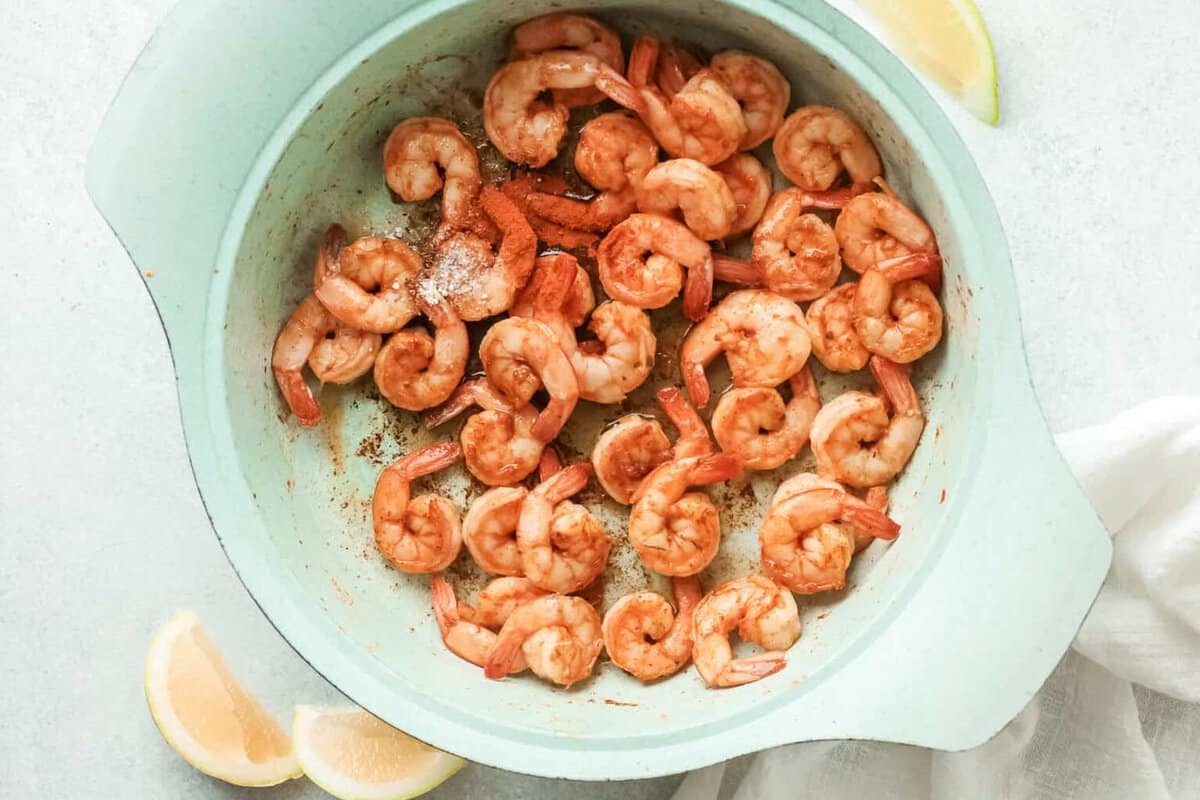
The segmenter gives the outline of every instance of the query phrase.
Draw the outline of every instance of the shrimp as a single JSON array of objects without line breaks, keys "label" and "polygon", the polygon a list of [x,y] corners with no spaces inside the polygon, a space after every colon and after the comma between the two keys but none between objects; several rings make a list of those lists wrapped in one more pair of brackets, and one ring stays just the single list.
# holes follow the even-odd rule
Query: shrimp
[{"label": "shrimp", "polygon": [[495,249],[487,240],[473,233],[462,231],[452,232],[438,244],[429,267],[422,276],[420,292],[431,297],[445,296],[461,319],[475,321],[503,312],[511,306],[518,290],[526,283],[533,268],[537,245],[537,238],[527,220],[516,205],[504,194],[493,187],[487,186],[480,191],[479,200],[484,212],[500,231],[500,243]]},{"label": "shrimp", "polygon": [[806,212],[809,208],[835,208],[840,206],[843,197],[832,198],[816,196],[797,189],[788,189],[776,194],[767,205],[761,220],[754,231],[752,262],[763,272],[763,285],[795,302],[813,300],[828,292],[835,284],[841,271],[838,243],[832,227],[817,216]]},{"label": "shrimp", "polygon": [[416,573],[441,571],[457,557],[462,544],[460,524],[457,511],[448,499],[432,494],[410,497],[411,482],[417,478],[444,469],[463,457],[459,445],[444,442],[427,446],[409,453],[385,468],[377,481],[372,502],[373,523],[377,550],[400,571]]},{"label": "shrimp", "polygon": [[[469,607],[460,607],[452,586],[443,577],[441,573],[435,573],[431,581],[431,598],[435,619],[444,643],[449,650],[470,663],[483,667],[498,638],[496,632],[470,618]],[[510,674],[517,674],[528,667],[522,654],[518,653],[513,659],[508,669]]]},{"label": "shrimp", "polygon": [[804,366],[810,351],[810,344],[802,313],[796,304],[784,297],[768,290],[738,290],[726,296],[712,312],[689,331],[680,349],[680,365],[684,382],[694,403],[701,408],[707,404],[710,391],[705,369],[721,352],[726,352],[735,387],[774,387],[787,380]]},{"label": "shrimp", "polygon": [[[315,296],[309,295],[300,303],[278,335],[272,351],[272,370],[283,397],[301,425],[312,426],[320,422],[321,410],[302,374],[306,362],[322,382],[349,383],[369,369],[378,351],[381,338],[378,334],[364,333],[346,327],[328,312]],[[334,339],[325,338],[333,333]]]},{"label": "shrimp", "polygon": [[692,158],[706,165],[718,164],[733,155],[746,132],[746,126],[741,109],[722,78],[713,69],[700,69],[671,97],[648,80],[657,65],[660,46],[657,40],[643,36],[635,44],[630,56],[629,71],[631,88],[620,87],[621,91],[606,92],[613,100],[638,114],[667,153],[676,158]]},{"label": "shrimp", "polygon": [[678,459],[709,455],[714,451],[707,427],[695,408],[688,401],[678,387],[668,386],[660,389],[656,394],[656,399],[666,415],[680,433],[673,449],[673,457]]},{"label": "shrimp", "polygon": [[518,404],[526,404],[540,385],[544,387],[551,398],[532,427],[531,435],[546,443],[555,437],[569,418],[579,397],[579,387],[574,370],[551,329],[535,320],[510,317],[495,324],[488,330],[480,344],[479,355],[489,382],[503,395]]},{"label": "shrimp", "polygon": [[708,497],[702,493],[685,493],[689,487],[728,480],[741,474],[741,465],[736,457],[728,454],[719,454],[676,459],[662,464],[644,480],[635,495],[629,522],[629,538],[645,565],[660,574],[675,576],[694,575],[706,567],[717,553],[720,540],[720,526],[717,511]]},{"label": "shrimp", "polygon": [[774,136],[782,124],[791,96],[791,86],[775,65],[763,58],[741,52],[730,51],[717,54],[711,59],[710,66],[724,81],[734,99],[739,103],[746,130],[739,141],[738,149],[743,151],[753,149]]},{"label": "shrimp", "polygon": [[442,222],[461,228],[467,227],[474,216],[473,208],[481,187],[480,170],[476,150],[452,121],[436,117],[417,117],[402,121],[392,130],[385,143],[383,151],[384,176],[388,187],[405,201],[425,200],[442,190]]},{"label": "shrimp", "polygon": [[[897,475],[910,460],[924,429],[925,421],[917,396],[908,378],[905,367],[874,355],[870,360],[870,368],[886,400],[863,392],[846,392],[825,405],[817,415],[811,429],[811,442],[820,475],[854,487],[867,488],[885,484]],[[889,418],[888,403],[893,411]]]},{"label": "shrimp", "polygon": [[521,507],[517,528],[517,541],[524,573],[537,587],[565,594],[579,590],[590,583],[604,570],[611,547],[611,539],[601,523],[583,507],[565,501],[586,486],[591,469],[585,462],[565,468],[542,482],[527,495]]},{"label": "shrimp", "polygon": [[602,626],[605,647],[610,657],[618,667],[644,682],[656,680],[675,673],[691,659],[692,643],[692,620],[695,607],[702,597],[698,579],[693,576],[671,579],[677,609],[660,594],[649,591],[636,592],[620,598],[604,615]]},{"label": "shrimp", "polygon": [[618,503],[629,505],[634,494],[644,478],[656,467],[671,457],[671,445],[660,423],[652,418],[636,414],[631,414],[617,420],[599,435],[592,450],[591,461],[598,481],[607,493]]},{"label": "shrimp", "polygon": [[[657,62],[654,66],[655,81],[660,89],[669,96],[674,96],[686,85],[687,81],[703,68],[703,64],[693,55],[686,50],[667,44],[659,44]],[[647,79],[634,74],[644,86]]]},{"label": "shrimp", "polygon": [[875,354],[900,363],[911,363],[936,347],[942,337],[943,315],[939,300],[921,277],[937,279],[940,274],[940,257],[935,254],[917,253],[882,262],[864,273],[855,292],[853,306],[855,329],[864,347]]},{"label": "shrimp", "polygon": [[658,164],[647,173],[637,192],[638,208],[641,212],[676,218],[676,211],[686,226],[700,239],[709,240],[723,239],[730,232],[737,213],[737,206],[730,188],[721,175],[698,161],[687,158],[676,158]]},{"label": "shrimp", "polygon": [[730,190],[735,202],[736,212],[727,236],[735,236],[752,229],[760,220],[771,196],[772,182],[771,174],[756,157],[747,153],[738,153],[713,167],[723,178]]},{"label": "shrimp", "polygon": [[881,262],[916,253],[937,253],[936,239],[931,229],[919,216],[906,206],[890,191],[861,193],[847,203],[835,223],[835,233],[846,265],[861,274]]},{"label": "shrimp", "polygon": [[434,428],[477,404],[486,410],[469,417],[460,434],[460,440],[466,465],[471,474],[488,486],[506,486],[523,479],[537,469],[545,445],[530,432],[538,418],[537,411],[530,405],[515,407],[496,392],[485,379],[479,378],[464,383],[445,405],[426,416],[426,427]]},{"label": "shrimp", "polygon": [[[519,59],[553,50],[577,50],[596,56],[619,73],[624,73],[625,61],[619,36],[610,28],[591,17],[566,13],[550,13],[529,20],[516,27],[513,36],[513,57]],[[605,100],[605,95],[596,89],[556,89],[552,92],[555,102],[570,108],[596,104]]]},{"label": "shrimp", "polygon": [[844,169],[855,186],[865,187],[882,174],[882,165],[874,145],[858,124],[840,110],[822,106],[805,106],[789,115],[776,133],[772,146],[777,165],[781,172],[799,188],[806,191],[821,191],[831,188]]},{"label": "shrimp", "polygon": [[567,687],[589,676],[603,645],[600,616],[590,604],[581,598],[554,594],[536,599],[517,608],[505,622],[485,663],[485,676],[496,680],[510,673],[518,654],[522,654],[535,674],[554,683]]},{"label": "shrimp", "polygon": [[507,576],[518,576],[523,574],[515,535],[521,507],[528,490],[518,486],[493,488],[476,498],[471,505],[462,523],[462,532],[464,543],[477,564],[488,574]]},{"label": "shrimp", "polygon": [[654,365],[657,341],[648,316],[638,308],[620,301],[610,300],[600,305],[592,315],[588,328],[597,338],[580,342],[570,355],[571,364],[576,372],[580,398],[599,403],[615,403],[623,401],[628,393],[642,384],[649,375]]},{"label": "shrimp", "polygon": [[317,256],[314,279],[314,294],[334,317],[350,327],[373,333],[391,333],[404,327],[416,314],[418,309],[411,292],[411,283],[423,265],[420,256],[401,240],[393,238],[373,237],[361,238],[347,246],[345,242],[345,231],[339,224],[330,225]]},{"label": "shrimp", "polygon": [[[700,601],[693,615],[693,660],[701,676],[710,687],[730,687],[754,682],[786,667],[786,652],[800,636],[801,624],[793,595],[762,575],[751,575],[721,584]],[[755,643],[765,648],[766,652],[735,660],[728,636],[736,629],[743,640]]]},{"label": "shrimp", "polygon": [[500,577],[489,582],[476,596],[474,616],[475,622],[488,628],[499,629],[516,608],[540,597],[552,594],[538,587],[525,577]]},{"label": "shrimp", "polygon": [[574,265],[574,277],[560,306],[554,310],[560,313],[568,326],[573,329],[582,326],[596,305],[595,296],[588,272],[569,254],[558,253],[538,257],[529,281],[518,294],[508,314],[514,316],[538,318],[540,304],[545,301],[559,259],[568,260]]},{"label": "shrimp", "polygon": [[528,200],[530,211],[555,223],[569,228],[603,232],[625,219],[638,208],[637,190],[647,173],[658,163],[659,151],[658,145],[645,125],[627,112],[610,112],[594,118],[583,125],[574,157],[575,168],[580,177],[599,190],[599,194],[587,201],[541,192],[532,194]]},{"label": "shrimp", "polygon": [[433,338],[422,329],[406,329],[393,334],[380,352],[374,364],[374,380],[381,394],[395,406],[412,411],[424,410],[445,402],[457,388],[464,374],[469,354],[468,334],[465,324],[457,316],[446,299],[440,298],[433,304],[418,296],[418,305],[436,328]]},{"label": "shrimp", "polygon": [[812,347],[812,354],[828,369],[835,372],[854,372],[866,366],[870,353],[863,344],[855,328],[853,307],[857,284],[851,283],[837,286],[810,305],[805,316]]},{"label": "shrimp", "polygon": [[[834,481],[809,473],[799,473],[781,483],[772,497],[771,505],[781,505],[783,501],[799,493],[815,487],[821,487],[833,489],[845,489],[842,485]],[[841,527],[854,541],[853,553],[858,554],[877,539],[874,534],[868,530],[858,528],[848,522],[827,522],[826,526]],[[881,513],[886,515],[889,503],[888,490],[884,485],[868,488],[863,497],[864,502]]]},{"label": "shrimp", "polygon": [[603,288],[611,298],[642,309],[655,309],[666,305],[679,293],[683,283],[683,267],[688,269],[687,285],[684,291],[683,307],[685,315],[694,320],[703,319],[711,300],[712,282],[712,254],[709,245],[680,223],[663,217],[645,214],[633,214],[611,230],[601,243],[597,254],[598,272]]},{"label": "shrimp", "polygon": [[808,441],[813,419],[821,407],[821,399],[811,372],[806,367],[788,380],[793,395],[786,405],[775,388],[735,388],[722,395],[712,418],[713,434],[722,450],[736,455],[745,467],[758,470],[770,470],[778,467],[795,457]]},{"label": "shrimp", "polygon": [[568,249],[586,249],[592,252],[599,238],[596,234],[572,229],[553,222],[533,212],[529,204],[534,193],[565,194],[568,190],[567,184],[561,177],[529,173],[520,173],[498,187],[524,215],[539,240],[550,246]]},{"label": "shrimp", "polygon": [[[776,582],[796,593],[807,594],[844,588],[846,573],[855,549],[855,539],[858,531],[883,539],[895,539],[900,530],[899,525],[868,503],[850,494],[838,484],[808,475],[794,477],[788,496],[773,502],[760,528],[761,557],[764,569]],[[836,523],[849,523],[850,528]]]},{"label": "shrimp", "polygon": [[508,160],[538,168],[555,157],[566,133],[569,108],[558,101],[548,104],[538,99],[545,90],[597,88],[617,101],[636,102],[637,92],[618,72],[598,57],[579,51],[553,50],[543,53],[509,62],[494,74],[485,91],[483,106],[484,128],[490,140]]}]

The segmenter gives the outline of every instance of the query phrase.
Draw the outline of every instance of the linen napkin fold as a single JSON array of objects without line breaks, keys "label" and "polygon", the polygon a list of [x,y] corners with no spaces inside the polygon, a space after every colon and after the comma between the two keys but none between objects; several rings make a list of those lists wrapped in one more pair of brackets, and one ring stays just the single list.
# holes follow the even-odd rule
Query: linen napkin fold
[{"label": "linen napkin fold", "polygon": [[969,752],[949,753],[902,745],[871,742],[816,742],[785,746],[693,772],[681,783],[674,800],[768,800],[812,797],[827,800],[875,798],[1040,798],[1106,800],[1200,797],[1200,575],[1200,398],[1166,398],[1139,405],[1104,424],[1059,435],[1057,443],[1114,541],[1114,560],[1106,580],[1072,647],[1031,703],[993,739]]}]

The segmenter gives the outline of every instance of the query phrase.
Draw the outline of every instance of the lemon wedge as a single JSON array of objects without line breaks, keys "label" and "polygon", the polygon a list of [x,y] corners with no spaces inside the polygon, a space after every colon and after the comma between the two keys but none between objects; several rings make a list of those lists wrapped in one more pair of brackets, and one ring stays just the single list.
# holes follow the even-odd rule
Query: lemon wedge
[{"label": "lemon wedge", "polygon": [[998,78],[993,47],[984,19],[972,0],[860,0],[861,4],[874,15],[902,56],[958,99],[971,113],[988,124],[995,125],[999,120]]},{"label": "lemon wedge", "polygon": [[298,761],[309,778],[327,792],[340,800],[402,800],[424,794],[441,784],[465,765],[465,760],[429,746],[388,725],[369,713],[356,707],[322,708],[301,705],[296,707],[293,722],[293,736]]},{"label": "lemon wedge", "polygon": [[145,663],[145,691],[152,718],[169,745],[196,769],[223,781],[242,786],[271,786],[302,775],[287,734],[239,684],[193,612],[183,612],[172,618],[154,637]]}]

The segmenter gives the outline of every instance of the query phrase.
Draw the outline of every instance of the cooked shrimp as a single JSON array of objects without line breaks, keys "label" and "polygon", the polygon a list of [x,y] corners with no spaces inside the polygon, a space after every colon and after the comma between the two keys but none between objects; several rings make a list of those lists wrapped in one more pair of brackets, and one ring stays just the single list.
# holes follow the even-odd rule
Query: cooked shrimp
[{"label": "cooked shrimp", "polygon": [[[786,664],[786,652],[799,637],[802,626],[792,594],[762,575],[751,575],[726,582],[713,590],[700,601],[693,615],[693,660],[702,677],[710,687],[729,687],[751,683],[781,670]],[[743,640],[758,644],[768,651],[739,659],[734,659],[728,636],[736,629]]]},{"label": "cooked shrimp", "polygon": [[936,238],[927,224],[892,193],[885,191],[859,194],[847,203],[835,223],[835,232],[846,265],[860,274],[883,261],[917,253],[937,253]]},{"label": "cooked shrimp", "polygon": [[662,464],[644,480],[635,495],[629,523],[628,536],[646,567],[662,574],[673,576],[694,575],[706,567],[716,555],[720,540],[720,526],[717,512],[710,499],[702,493],[686,493],[689,487],[724,481],[741,475],[741,465],[737,458],[727,453],[676,459]]},{"label": "cooked shrimp", "polygon": [[765,59],[745,53],[730,51],[717,54],[711,59],[710,66],[724,81],[731,95],[739,103],[746,130],[739,142],[738,149],[743,151],[753,149],[774,136],[782,124],[791,96],[790,84],[773,64]]},{"label": "cooked shrimp", "polygon": [[578,381],[568,358],[559,345],[552,329],[532,319],[510,317],[495,324],[488,330],[480,344],[479,355],[490,383],[503,395],[520,405],[527,403],[539,386],[544,387],[551,399],[540,414],[530,433],[536,438],[546,443],[555,437],[569,418],[579,397]]},{"label": "cooked shrimp", "polygon": [[[793,478],[791,491],[784,499],[773,502],[760,528],[761,557],[764,569],[775,581],[794,592],[807,594],[844,588],[847,570],[854,552],[856,532],[868,533],[878,538],[895,539],[899,532],[899,526],[876,508],[851,494],[837,484],[810,475]],[[835,523],[849,523],[850,528]]]},{"label": "cooked shrimp", "polygon": [[576,172],[600,193],[586,201],[563,196],[559,193],[533,193],[528,201],[531,212],[569,228],[604,232],[625,219],[637,209],[637,190],[646,174],[658,163],[659,149],[655,140],[643,123],[627,112],[609,112],[588,121],[582,127],[574,158]]},{"label": "cooked shrimp", "polygon": [[882,174],[882,165],[874,145],[856,122],[839,110],[822,106],[805,106],[790,114],[776,133],[772,146],[777,165],[781,172],[799,188],[806,191],[821,191],[831,188],[844,169],[856,186],[865,187]]},{"label": "cooked shrimp", "polygon": [[417,307],[411,292],[413,280],[422,266],[421,258],[400,239],[367,236],[345,246],[345,230],[339,225],[333,224],[318,251],[314,279],[314,294],[335,317],[345,324],[360,330],[376,333],[389,333],[401,329],[417,314]]},{"label": "cooked shrimp", "polygon": [[[552,13],[530,19],[515,28],[513,38],[513,57],[519,59],[553,50],[577,50],[596,56],[619,73],[624,73],[625,61],[619,36],[610,28],[588,16],[565,13]],[[570,108],[596,104],[605,100],[605,95],[596,89],[553,89],[554,101]]]},{"label": "cooked shrimp", "polygon": [[458,228],[466,227],[473,216],[473,208],[481,186],[480,170],[476,150],[452,121],[435,117],[417,117],[402,121],[392,131],[385,143],[383,153],[384,176],[388,187],[405,201],[425,200],[442,190],[442,221]]},{"label": "cooked shrimp", "polygon": [[936,280],[940,274],[940,258],[935,254],[918,253],[882,262],[866,272],[860,280],[853,301],[854,323],[855,329],[864,347],[875,354],[900,363],[911,363],[936,347],[942,337],[943,313],[937,298],[923,278]]},{"label": "cooked shrimp", "polygon": [[546,596],[551,593],[538,587],[525,577],[500,577],[489,582],[476,596],[473,618],[475,622],[488,628],[499,629],[516,608],[540,597]]},{"label": "cooked shrimp", "polygon": [[628,505],[641,482],[652,470],[671,457],[671,445],[660,423],[653,418],[631,413],[615,421],[599,435],[592,450],[591,460],[598,482],[616,502]]},{"label": "cooked shrimp", "polygon": [[853,307],[857,284],[851,283],[837,286],[810,305],[805,316],[811,341],[812,353],[827,369],[836,372],[854,372],[866,366],[870,353],[863,344],[855,328]]},{"label": "cooked shrimp", "polygon": [[629,73],[633,91],[607,92],[616,102],[638,113],[664,150],[673,157],[694,159],[706,165],[721,163],[735,153],[747,129],[741,109],[722,78],[712,69],[700,69],[671,97],[647,79],[655,70],[660,46],[657,40],[643,36],[635,44],[630,56]]},{"label": "cooked shrimp", "polygon": [[[815,487],[821,487],[833,489],[844,489],[842,485],[834,481],[809,473],[799,473],[781,483],[772,497],[771,505],[781,505],[787,498]],[[876,540],[875,535],[868,530],[858,528],[848,522],[827,522],[824,525],[843,528],[845,533],[854,540],[853,554],[857,554]],[[889,503],[888,490],[884,485],[868,488],[863,497],[864,502],[881,513],[886,515]],[[830,538],[826,540],[835,543],[836,539]]]},{"label": "cooked shrimp", "polygon": [[597,338],[581,342],[569,357],[577,376],[580,398],[599,403],[618,403],[647,379],[654,365],[657,342],[648,316],[637,307],[613,300],[601,304],[592,315],[588,328]]},{"label": "cooked shrimp", "polygon": [[448,499],[432,494],[410,497],[412,481],[450,466],[462,457],[459,446],[452,443],[437,443],[414,451],[394,462],[381,473],[374,491],[372,508],[376,547],[393,566],[405,572],[435,572],[445,568],[456,558],[461,547],[461,530],[457,510]]},{"label": "cooked shrimp", "polygon": [[[703,68],[703,64],[691,53],[678,47],[659,43],[657,61],[654,67],[654,79],[660,89],[669,96],[674,96],[686,85],[687,81]],[[647,79],[631,72],[641,85],[645,84]]]},{"label": "cooked shrimp", "polygon": [[521,480],[537,469],[545,444],[531,434],[531,430],[538,418],[537,412],[530,404],[516,408],[496,392],[484,378],[465,382],[445,405],[426,416],[427,427],[435,427],[460,414],[475,404],[486,409],[469,417],[460,434],[460,440],[467,469],[480,481],[491,486],[506,486]]},{"label": "cooked shrimp", "polygon": [[[272,353],[272,369],[282,395],[300,424],[307,426],[316,425],[321,417],[321,410],[302,374],[306,362],[322,382],[347,383],[369,370],[378,350],[381,337],[377,334],[363,333],[346,327],[328,312],[315,296],[309,295],[300,303],[278,335]],[[334,339],[325,338],[333,333]]]},{"label": "cooked shrimp", "polygon": [[773,291],[795,301],[813,300],[828,292],[835,284],[841,271],[838,243],[832,227],[814,214],[806,213],[808,209],[838,207],[841,198],[828,200],[796,189],[788,189],[776,194],[769,203],[753,235],[753,264],[763,272],[763,284]]},{"label": "cooked shrimp", "polygon": [[517,528],[517,541],[525,576],[540,588],[562,593],[574,592],[586,586],[604,570],[611,546],[611,539],[601,523],[583,507],[566,501],[586,486],[591,469],[585,462],[564,468],[529,492],[522,505]]},{"label": "cooked shrimp", "polygon": [[738,153],[713,167],[723,178],[730,190],[735,202],[736,212],[728,236],[735,236],[751,229],[759,222],[770,198],[772,186],[772,176],[757,158],[747,153]]},{"label": "cooked shrimp", "polygon": [[687,287],[684,292],[684,314],[694,320],[702,319],[711,300],[712,258],[710,246],[680,223],[663,217],[645,214],[633,214],[611,230],[601,243],[597,257],[599,277],[606,292],[611,298],[639,308],[652,309],[665,306],[678,294],[683,283],[683,267],[688,269]]},{"label": "cooked shrimp", "polygon": [[554,594],[536,599],[517,608],[503,625],[485,664],[485,676],[495,679],[503,677],[511,671],[518,654],[523,654],[533,672],[546,680],[567,687],[589,676],[603,645],[600,616],[588,602],[580,598]]},{"label": "cooked shrimp", "polygon": [[692,656],[692,619],[694,610],[701,597],[700,582],[693,576],[672,579],[676,609],[659,593],[648,591],[639,591],[620,598],[604,615],[602,626],[605,647],[610,657],[617,666],[642,681],[652,681],[673,674],[683,667]]},{"label": "cooked shrimp", "polygon": [[712,418],[713,434],[722,450],[736,455],[745,467],[758,470],[771,470],[796,457],[808,440],[813,419],[821,407],[821,399],[811,372],[806,367],[788,380],[793,395],[786,404],[775,388],[735,388],[722,395]]},{"label": "cooked shrimp", "polygon": [[488,490],[473,501],[462,524],[463,541],[473,558],[482,569],[489,574],[507,576],[518,576],[523,573],[516,538],[516,530],[521,506],[527,494],[527,489],[517,486],[510,487],[502,486]]},{"label": "cooked shrimp", "polygon": [[647,173],[637,192],[638,206],[640,212],[675,218],[680,218],[697,237],[706,240],[717,240],[725,237],[731,229],[737,213],[737,206],[729,186],[720,174],[694,159],[677,158],[660,163]]},{"label": "cooked shrimp", "polygon": [[468,332],[465,325],[454,312],[449,302],[443,297],[432,303],[418,296],[418,305],[436,328],[433,338],[423,329],[406,329],[393,334],[380,352],[374,366],[374,380],[381,394],[395,406],[416,412],[444,403],[457,388],[464,374],[469,354]]},{"label": "cooked shrimp", "polygon": [[548,52],[509,62],[494,74],[485,91],[483,106],[484,127],[489,138],[505,157],[511,161],[536,167],[543,166],[555,157],[566,133],[569,109],[559,101],[549,104],[537,99],[546,90],[596,88],[615,99],[622,98],[629,102],[636,102],[637,93],[617,71],[596,56],[577,51],[553,50]]},{"label": "cooked shrimp", "polygon": [[537,305],[540,297],[544,301],[549,288],[548,283],[553,276],[557,259],[567,259],[574,264],[575,274],[562,303],[555,311],[560,312],[568,326],[573,329],[582,326],[595,306],[595,297],[588,272],[570,254],[552,254],[538,257],[529,281],[518,294],[508,313],[512,316],[530,317],[537,318]]},{"label": "cooked shrimp", "polygon": [[704,368],[722,352],[726,352],[735,387],[775,387],[803,368],[809,354],[810,344],[802,313],[796,304],[780,295],[764,290],[740,290],[727,295],[711,313],[689,331],[680,349],[680,364],[684,382],[693,401],[702,408],[709,400],[709,387]]},{"label": "cooked shrimp", "polygon": [[[470,663],[483,666],[497,639],[496,632],[469,618],[468,607],[460,607],[452,586],[438,573],[433,575],[431,582],[431,598],[435,618],[444,643],[449,650]],[[509,666],[509,674],[517,674],[528,667],[522,654],[518,652]]]},{"label": "cooked shrimp", "polygon": [[474,321],[503,312],[511,306],[518,290],[526,283],[532,270],[537,248],[537,238],[524,215],[507,196],[495,188],[488,186],[481,190],[479,197],[481,207],[500,232],[500,243],[495,249],[489,241],[471,232],[454,231],[439,243],[429,267],[422,276],[420,292],[432,297],[443,296],[449,300],[454,310],[463,320]]},{"label": "cooked shrimp", "polygon": [[[909,461],[919,441],[925,422],[919,401],[904,367],[874,355],[870,361],[871,370],[886,400],[861,392],[846,392],[825,405],[817,415],[812,425],[811,440],[819,474],[853,487],[867,488],[885,484],[898,474]],[[888,403],[893,411],[889,418]]]},{"label": "cooked shrimp", "polygon": [[596,234],[584,231],[576,230],[557,224],[533,212],[529,205],[531,197],[536,193],[548,193],[554,195],[562,195],[567,193],[569,187],[561,177],[530,173],[518,173],[517,176],[501,184],[499,188],[524,215],[539,240],[550,246],[568,249],[593,249],[599,238]]}]

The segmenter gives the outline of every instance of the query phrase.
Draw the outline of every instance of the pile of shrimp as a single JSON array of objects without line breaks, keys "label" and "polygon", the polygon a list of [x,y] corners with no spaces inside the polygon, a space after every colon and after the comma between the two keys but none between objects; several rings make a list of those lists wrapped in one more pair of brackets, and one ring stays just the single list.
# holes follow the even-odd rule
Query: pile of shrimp
[{"label": "pile of shrimp", "polygon": [[[441,198],[441,223],[425,242],[374,235],[350,241],[340,225],[331,225],[316,254],[313,288],[278,334],[271,362],[283,398],[300,425],[316,425],[322,411],[303,372],[307,366],[319,382],[347,383],[371,371],[381,396],[400,409],[423,413],[430,429],[469,412],[457,441],[442,441],[408,452],[381,472],[371,502],[377,550],[398,571],[430,574],[433,614],[446,647],[496,680],[525,670],[564,688],[591,676],[602,649],[616,666],[642,681],[659,681],[691,664],[712,688],[747,684],[779,671],[802,629],[795,596],[843,589],[853,556],[875,540],[895,540],[901,527],[887,516],[887,487],[911,459],[926,423],[908,366],[937,346],[942,336],[941,261],[932,229],[887,186],[878,152],[860,125],[839,110],[818,105],[791,108],[791,86],[773,63],[747,52],[720,52],[706,62],[682,48],[643,35],[626,54],[616,32],[592,17],[556,12],[515,27],[511,59],[492,76],[482,100],[483,126],[492,145],[514,165],[498,187],[482,181],[477,151],[453,120],[421,116],[400,121],[383,145],[383,179],[402,203]],[[595,441],[590,461],[563,465],[553,444],[581,402],[618,404],[650,377],[659,347],[648,311],[677,302],[693,324],[678,351],[679,385],[660,387],[656,400],[678,434],[673,439],[655,417],[629,413],[606,428]],[[703,487],[791,464],[810,446],[817,467],[780,483],[759,530],[761,570],[703,590],[700,577],[722,546],[721,514]],[[577,496],[593,478],[615,502],[629,506],[627,538],[646,568],[670,581],[672,598],[646,589],[623,597],[602,614],[580,594],[604,574],[615,537]],[[437,493],[413,494],[412,483],[460,462],[486,490],[464,512]],[[599,105],[578,131],[573,168],[595,191],[587,198],[544,171],[568,141],[572,109]],[[464,548],[483,571],[495,577],[467,606],[443,574]],[[868,370],[878,390],[822,398],[809,357],[820,373]],[[712,391],[705,368],[724,354],[732,379],[705,422]],[[483,375],[466,376],[473,349],[466,322],[489,321],[476,350]],[[734,632],[763,651],[736,659],[730,637]],[[788,183],[778,189],[770,161]],[[749,258],[728,255],[739,241]]]}]

